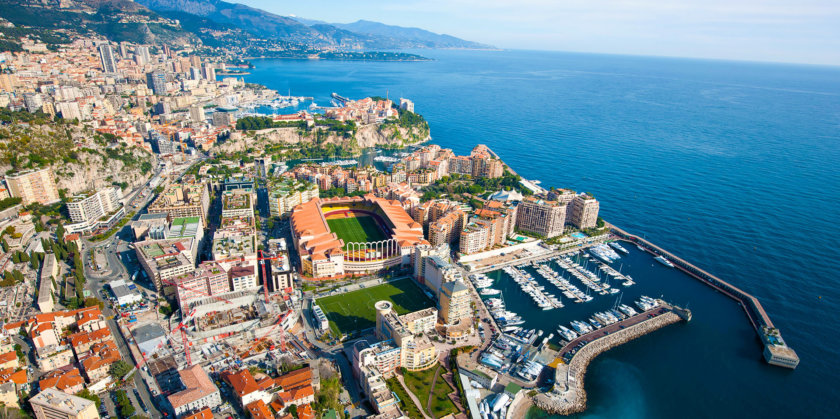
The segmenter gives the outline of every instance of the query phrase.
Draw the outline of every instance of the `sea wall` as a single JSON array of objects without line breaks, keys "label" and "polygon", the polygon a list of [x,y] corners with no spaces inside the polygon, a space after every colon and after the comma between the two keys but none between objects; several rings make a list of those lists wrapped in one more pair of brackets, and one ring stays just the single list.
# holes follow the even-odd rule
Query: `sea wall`
[{"label": "sea wall", "polygon": [[587,396],[584,387],[584,379],[588,365],[598,355],[608,350],[666,326],[681,321],[681,317],[675,313],[670,311],[649,319],[643,322],[626,328],[587,344],[576,353],[568,365],[561,364],[557,366],[555,377],[555,384],[552,392],[542,393],[534,397],[534,404],[539,408],[550,413],[566,415],[582,412],[586,409]]}]

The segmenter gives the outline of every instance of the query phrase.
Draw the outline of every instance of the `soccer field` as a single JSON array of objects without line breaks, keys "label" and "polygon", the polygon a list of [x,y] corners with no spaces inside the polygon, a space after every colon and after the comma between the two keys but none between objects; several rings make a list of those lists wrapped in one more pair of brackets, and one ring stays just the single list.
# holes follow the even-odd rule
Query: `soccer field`
[{"label": "soccer field", "polygon": [[388,237],[381,231],[374,218],[369,216],[362,216],[356,217],[332,219],[327,220],[330,231],[336,234],[338,238],[343,240],[345,244],[353,242],[360,243],[384,240]]},{"label": "soccer field", "polygon": [[400,315],[434,306],[434,302],[430,299],[426,295],[410,278],[406,278],[392,282],[343,294],[326,297],[316,300],[316,304],[320,306],[329,320],[331,329],[339,335],[362,330],[375,326],[376,314],[374,307],[374,303],[381,300],[391,301],[394,305],[394,310]]}]

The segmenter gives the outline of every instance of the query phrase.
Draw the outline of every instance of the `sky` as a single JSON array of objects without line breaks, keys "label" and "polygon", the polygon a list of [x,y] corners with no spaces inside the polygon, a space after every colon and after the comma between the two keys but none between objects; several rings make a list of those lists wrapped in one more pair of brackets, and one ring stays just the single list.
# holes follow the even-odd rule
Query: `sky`
[{"label": "sky", "polygon": [[259,8],[284,16],[291,15],[337,23],[347,23],[362,19],[402,26],[411,26],[508,49],[526,49],[685,57],[840,65],[840,0],[400,0],[396,1],[340,0],[279,1],[274,0],[227,0]]}]

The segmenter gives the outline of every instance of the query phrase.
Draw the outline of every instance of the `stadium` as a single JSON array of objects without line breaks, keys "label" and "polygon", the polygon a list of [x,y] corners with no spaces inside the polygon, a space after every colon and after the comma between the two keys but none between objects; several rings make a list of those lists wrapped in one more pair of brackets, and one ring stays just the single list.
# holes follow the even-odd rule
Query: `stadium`
[{"label": "stadium", "polygon": [[422,226],[413,220],[397,201],[367,195],[363,197],[351,197],[324,199],[317,198],[295,207],[291,215],[291,224],[295,246],[300,256],[302,275],[317,278],[339,277],[348,274],[363,274],[409,264],[415,245],[428,244],[423,237]]}]

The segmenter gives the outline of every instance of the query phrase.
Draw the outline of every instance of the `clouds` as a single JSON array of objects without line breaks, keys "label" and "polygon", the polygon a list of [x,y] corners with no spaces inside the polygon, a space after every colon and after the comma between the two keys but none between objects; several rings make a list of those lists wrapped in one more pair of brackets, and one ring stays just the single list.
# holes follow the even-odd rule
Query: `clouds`
[{"label": "clouds", "polygon": [[793,2],[776,0],[466,0],[339,1],[328,0],[279,4],[270,0],[234,0],[276,13],[337,22],[347,22],[364,19],[405,26],[415,26],[505,48],[542,49],[656,55],[816,63],[840,65],[840,0],[802,0]]}]

